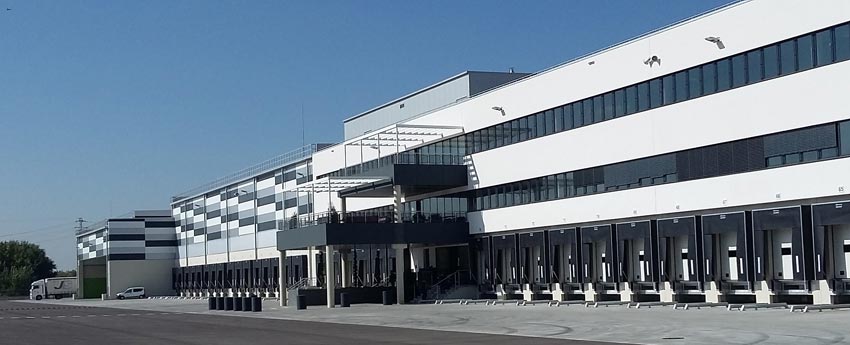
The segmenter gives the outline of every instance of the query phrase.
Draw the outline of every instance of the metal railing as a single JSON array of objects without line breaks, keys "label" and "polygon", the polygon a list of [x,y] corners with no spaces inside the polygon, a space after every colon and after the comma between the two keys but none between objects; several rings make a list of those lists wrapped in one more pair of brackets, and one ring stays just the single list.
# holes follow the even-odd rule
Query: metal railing
[{"label": "metal railing", "polygon": [[474,281],[471,277],[469,270],[458,270],[444,277],[427,289],[426,294],[426,299],[437,299],[458,286],[468,284],[474,284]]},{"label": "metal railing", "polygon": [[202,193],[253,177],[297,162],[311,157],[316,152],[334,144],[311,144],[282,154],[267,160],[212,181],[197,187],[187,190],[172,197],[172,202],[177,202],[184,199],[198,195]]},{"label": "metal railing", "polygon": [[[329,212],[313,213],[290,218],[283,222],[281,229],[294,229],[321,224],[342,223],[350,224],[355,223],[382,224],[383,223],[395,223],[395,214],[392,212],[379,211],[371,212],[356,211],[347,213],[344,215],[338,212]],[[467,223],[466,212],[449,212],[435,213],[413,212],[399,212],[400,223]]]},{"label": "metal railing", "polygon": [[455,153],[444,154],[428,153],[420,153],[412,152],[403,152],[367,161],[360,164],[355,164],[331,173],[327,175],[320,176],[320,178],[325,176],[344,177],[362,175],[378,169],[396,164],[442,165],[465,165],[463,155]]}]

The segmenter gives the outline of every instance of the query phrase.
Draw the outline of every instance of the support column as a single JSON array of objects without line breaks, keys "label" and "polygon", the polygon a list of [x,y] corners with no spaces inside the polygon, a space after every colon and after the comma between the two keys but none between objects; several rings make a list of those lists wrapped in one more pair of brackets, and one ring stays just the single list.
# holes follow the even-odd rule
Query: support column
[{"label": "support column", "polygon": [[348,200],[344,197],[340,197],[340,217],[341,223],[345,223],[345,219],[347,212],[347,204],[346,200]]},{"label": "support column", "polygon": [[340,260],[340,266],[341,270],[340,274],[341,278],[341,287],[346,288],[351,286],[351,270],[349,266],[350,262],[349,258],[350,250],[339,250]]},{"label": "support column", "polygon": [[335,291],[334,264],[333,255],[334,247],[330,245],[327,245],[325,251],[325,274],[326,272],[325,282],[327,294],[327,308],[335,308]]},{"label": "support column", "polygon": [[279,256],[278,285],[279,306],[284,307],[287,305],[287,301],[286,276],[286,250],[279,250]]},{"label": "support column", "polygon": [[393,205],[394,219],[394,223],[401,223],[401,201],[402,195],[401,190],[401,186],[395,185],[393,188],[394,203]]},{"label": "support column", "polygon": [[307,286],[314,287],[318,285],[317,272],[316,251],[314,246],[308,246],[307,249],[307,279],[308,277]]},{"label": "support column", "polygon": [[[407,247],[407,245],[392,245],[396,251],[396,279],[397,301],[398,304],[405,304],[405,277],[408,266],[406,263],[405,250]],[[410,255],[408,251],[408,256]]]}]

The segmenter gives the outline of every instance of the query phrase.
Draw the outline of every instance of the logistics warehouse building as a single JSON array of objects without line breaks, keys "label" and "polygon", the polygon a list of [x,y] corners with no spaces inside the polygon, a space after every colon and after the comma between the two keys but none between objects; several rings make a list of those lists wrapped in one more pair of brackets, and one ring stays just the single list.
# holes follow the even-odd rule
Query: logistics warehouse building
[{"label": "logistics warehouse building", "polygon": [[357,301],[373,301],[383,290],[393,290],[400,301],[453,297],[646,301],[742,301],[838,304],[850,296],[850,112],[847,102],[850,78],[850,3],[840,0],[809,2],[753,0],[738,2],[535,74],[467,72],[346,120],[343,143],[307,147],[173,198],[177,258],[172,274],[173,287],[179,294],[196,296],[258,293],[285,298],[280,290],[307,295],[312,304],[331,304],[345,290]]}]

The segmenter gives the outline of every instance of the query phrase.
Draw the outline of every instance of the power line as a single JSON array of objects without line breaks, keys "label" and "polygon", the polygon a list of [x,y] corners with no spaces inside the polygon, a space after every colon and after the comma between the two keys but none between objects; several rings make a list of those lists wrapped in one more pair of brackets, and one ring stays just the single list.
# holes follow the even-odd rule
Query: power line
[{"label": "power line", "polygon": [[67,223],[63,223],[44,227],[31,230],[14,233],[4,234],[0,235],[0,238],[26,234],[41,232],[47,232],[59,230],[66,230],[64,229],[56,229],[62,227],[70,227],[70,224],[66,222]]}]

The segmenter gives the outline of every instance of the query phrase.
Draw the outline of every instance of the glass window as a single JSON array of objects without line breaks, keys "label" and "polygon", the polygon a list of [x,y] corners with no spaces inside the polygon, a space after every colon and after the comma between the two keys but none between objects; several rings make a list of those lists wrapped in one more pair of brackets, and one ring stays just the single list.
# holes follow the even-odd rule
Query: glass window
[{"label": "glass window", "polygon": [[690,69],[688,72],[689,86],[689,98],[694,98],[702,96],[702,72],[700,67]]},{"label": "glass window", "polygon": [[589,99],[584,100],[582,103],[584,122],[585,126],[593,123],[593,100],[589,98]]},{"label": "glass window", "polygon": [[797,70],[796,63],[796,49],[794,40],[790,40],[780,44],[780,69],[782,74],[785,75],[795,72]]},{"label": "glass window", "polygon": [[783,164],[783,157],[781,156],[774,156],[776,157],[771,157],[767,158],[767,165],[768,167],[779,166]]},{"label": "glass window", "polygon": [[506,206],[512,206],[516,203],[515,202],[512,190],[512,185],[508,185],[504,187],[502,194],[504,195],[505,203]]},{"label": "glass window", "polygon": [[564,130],[564,114],[563,107],[559,107],[554,109],[554,132],[559,132]]},{"label": "glass window", "polygon": [[717,91],[719,92],[727,90],[731,88],[731,63],[730,59],[725,59],[717,62]]},{"label": "glass window", "polygon": [[604,107],[604,119],[607,120],[615,118],[614,99],[614,92],[610,92],[603,95],[604,101],[603,99]]},{"label": "glass window", "polygon": [[675,83],[673,75],[670,75],[663,77],[662,81],[663,95],[664,106],[665,105],[671,104],[675,102]]},{"label": "glass window", "polygon": [[615,117],[623,116],[626,114],[625,101],[625,90],[619,89],[614,92],[615,104]]},{"label": "glass window", "polygon": [[675,74],[675,87],[676,101],[679,102],[684,101],[688,99],[688,80],[687,71],[683,71]]},{"label": "glass window", "polygon": [[529,139],[533,139],[539,136],[539,132],[538,132],[540,127],[538,122],[538,118],[537,114],[533,114],[535,115],[528,116],[529,134]]},{"label": "glass window", "polygon": [[836,148],[829,148],[825,149],[822,149],[820,153],[821,160],[822,159],[830,158],[838,156],[838,149]]},{"label": "glass window", "polygon": [[494,127],[490,127],[488,133],[489,149],[491,149],[496,148],[495,143],[496,145],[496,139],[499,134],[500,133],[496,133],[496,128]]},{"label": "glass window", "polygon": [[572,106],[571,105],[567,105],[563,107],[564,115],[564,126],[565,130],[571,129],[575,127],[575,124],[573,118],[572,110]]},{"label": "glass window", "polygon": [[655,78],[649,82],[649,90],[650,104],[650,108],[655,108],[659,107],[663,105],[663,99],[661,83],[661,78]]},{"label": "glass window", "polygon": [[638,107],[637,111],[644,111],[650,108],[649,99],[649,82],[645,82],[637,85],[637,103]]},{"label": "glass window", "polygon": [[584,125],[583,118],[584,120],[583,115],[582,106],[581,102],[577,102],[572,105],[572,109],[573,123],[575,128],[580,127]]},{"label": "glass window", "polygon": [[835,52],[835,61],[841,61],[850,59],[850,24],[846,24],[839,27],[835,28],[834,32]]},{"label": "glass window", "polygon": [[519,139],[520,141],[524,141],[528,139],[528,134],[529,130],[528,125],[528,117],[524,117],[519,119]]},{"label": "glass window", "polygon": [[773,45],[763,49],[763,58],[764,78],[769,79],[775,77],[779,75],[779,49],[777,45]]},{"label": "glass window", "polygon": [[557,174],[556,177],[557,198],[565,198],[566,196],[566,174]]},{"label": "glass window", "polygon": [[554,110],[548,110],[544,112],[545,116],[545,124],[546,130],[545,132],[547,135],[555,132],[555,114]]},{"label": "glass window", "polygon": [[511,121],[511,143],[515,143],[519,142],[520,125],[518,119]]},{"label": "glass window", "polygon": [[546,119],[544,113],[537,113],[536,116],[537,129],[536,131],[537,137],[545,136],[546,132]]},{"label": "glass window", "polygon": [[802,158],[803,162],[809,162],[814,161],[819,159],[819,152],[817,151],[807,151],[802,154]]},{"label": "glass window", "polygon": [[503,207],[507,206],[507,196],[505,192],[505,187],[500,187],[497,189],[498,201],[498,207]]},{"label": "glass window", "polygon": [[495,140],[494,142],[495,146],[493,147],[499,147],[504,146],[504,138],[503,127],[505,127],[501,124],[494,126],[495,130]]},{"label": "glass window", "polygon": [[603,121],[604,119],[603,106],[603,97],[601,96],[597,96],[593,98],[594,116],[594,123]]},{"label": "glass window", "polygon": [[799,70],[804,70],[812,68],[814,66],[813,47],[813,40],[811,35],[807,35],[801,37],[797,39],[797,45],[798,67]]},{"label": "glass window", "polygon": [[785,155],[785,162],[786,164],[790,164],[799,163],[801,160],[801,154],[799,153],[791,153],[793,154],[789,154]]},{"label": "glass window", "polygon": [[833,51],[834,47],[833,40],[833,34],[831,29],[827,29],[822,31],[815,34],[816,47],[817,63],[818,66],[822,66],[833,62]]},{"label": "glass window", "polygon": [[716,66],[713,62],[702,66],[703,77],[702,84],[703,94],[708,95],[716,92]]},{"label": "glass window", "polygon": [[762,80],[762,55],[761,50],[755,50],[747,53],[747,60],[748,64],[747,68],[748,74],[748,83],[755,83]]},{"label": "glass window", "polygon": [[626,88],[625,93],[626,91],[626,114],[632,114],[636,112],[638,108],[637,105],[637,86],[631,86]]},{"label": "glass window", "polygon": [[745,85],[747,81],[746,66],[746,56],[742,54],[737,56],[732,57],[732,87],[739,87]]},{"label": "glass window", "polygon": [[850,155],[850,121],[846,121],[839,124],[840,147],[840,151],[839,151],[842,156],[846,155]]}]

